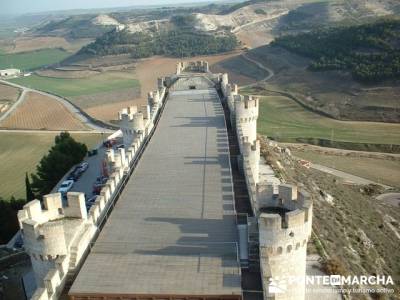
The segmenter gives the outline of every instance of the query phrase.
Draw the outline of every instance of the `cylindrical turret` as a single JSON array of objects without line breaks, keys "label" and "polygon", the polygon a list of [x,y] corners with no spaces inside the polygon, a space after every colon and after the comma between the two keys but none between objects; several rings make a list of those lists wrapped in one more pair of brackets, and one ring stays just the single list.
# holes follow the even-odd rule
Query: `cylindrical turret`
[{"label": "cylindrical turret", "polygon": [[[264,291],[264,295],[266,299],[286,300],[300,300],[305,299],[305,285],[304,278],[306,274],[306,255],[307,243],[311,234],[312,214],[312,203],[307,193],[302,191],[298,192],[296,186],[286,185],[279,185],[279,195],[271,195],[271,188],[268,188],[263,191],[257,190],[258,203],[262,203],[266,206],[260,208],[259,225],[260,251],[260,261]],[[262,199],[267,196],[270,199]]]},{"label": "cylindrical turret", "polygon": [[240,123],[241,128],[242,126],[243,135],[248,137],[248,141],[255,141],[257,138],[257,127],[258,111],[259,109],[258,104],[259,98],[254,98],[250,96],[241,96],[239,97],[235,97],[235,109],[236,123]]}]

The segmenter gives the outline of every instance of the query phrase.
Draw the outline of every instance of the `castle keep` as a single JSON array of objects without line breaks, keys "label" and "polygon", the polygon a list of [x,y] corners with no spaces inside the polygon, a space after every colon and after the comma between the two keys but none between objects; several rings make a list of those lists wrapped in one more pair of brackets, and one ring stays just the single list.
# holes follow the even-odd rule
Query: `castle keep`
[{"label": "castle keep", "polygon": [[[250,227],[256,228],[263,299],[304,299],[304,285],[299,281],[282,283],[290,276],[303,277],[305,273],[306,249],[312,226],[312,203],[307,193],[293,185],[283,184],[275,186],[259,177],[260,144],[257,139],[258,97],[239,95],[237,85],[229,83],[228,74],[211,74],[207,62],[178,62],[175,75],[157,80],[157,89],[148,94],[148,103],[140,107],[130,106],[119,112],[118,117],[124,144],[123,148],[106,150],[107,170],[109,177],[92,207],[87,212],[84,193],[69,192],[65,204],[58,193],[45,196],[42,202],[35,200],[25,205],[18,215],[26,251],[30,256],[38,288],[32,299],[41,300],[58,299],[63,291],[73,300],[105,299],[212,299],[243,300],[242,270],[248,268]],[[238,215],[235,209],[235,196],[226,119],[221,102],[229,110],[230,122],[238,140],[239,154],[236,158],[246,185],[252,216],[246,224],[238,224]]]}]

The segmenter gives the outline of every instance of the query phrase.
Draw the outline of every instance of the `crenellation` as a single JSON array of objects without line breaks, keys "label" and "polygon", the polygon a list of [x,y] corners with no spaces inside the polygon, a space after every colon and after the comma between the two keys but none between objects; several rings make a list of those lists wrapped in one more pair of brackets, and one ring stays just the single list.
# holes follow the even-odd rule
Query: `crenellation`
[{"label": "crenellation", "polygon": [[61,213],[62,209],[62,198],[61,193],[56,193],[52,194],[46,195],[43,198],[43,203],[48,215],[47,217],[51,220],[59,217]]},{"label": "crenellation", "polygon": [[105,199],[106,203],[108,202],[111,196],[111,194],[110,189],[108,185],[104,185],[100,192],[100,196],[101,196]]},{"label": "crenellation", "polygon": [[99,203],[95,202],[95,204],[91,206],[89,210],[89,214],[92,219],[94,223],[97,223],[97,221],[100,216],[100,212],[102,211],[100,207]]},{"label": "crenellation", "polygon": [[123,135],[124,147],[120,147],[116,150],[111,148],[106,151],[107,167],[110,175],[108,180],[101,190],[94,203],[90,208],[88,213],[86,206],[85,194],[76,192],[67,192],[67,202],[63,202],[60,192],[43,196],[43,209],[40,200],[34,200],[26,204],[18,213],[18,217],[26,251],[30,256],[33,270],[38,288],[31,299],[50,300],[58,299],[60,293],[64,286],[67,276],[73,274],[82,259],[97,231],[97,224],[107,208],[111,205],[110,201],[116,188],[129,170],[131,163],[153,128],[156,117],[160,109],[166,93],[166,79],[160,78],[158,82],[158,90],[149,93],[149,103],[140,107],[130,106],[123,109],[118,113],[118,117]]},{"label": "crenellation", "polygon": [[77,192],[68,192],[67,195],[67,205],[64,209],[64,213],[65,217],[77,218],[82,219],[86,219],[87,217],[87,213],[85,201],[85,196],[83,193]]},{"label": "crenellation", "polygon": [[285,202],[287,202],[293,200],[297,200],[297,186],[292,185],[288,184],[282,184],[280,185],[279,186],[279,198],[280,198]]},{"label": "crenellation", "polygon": [[114,193],[115,189],[115,181],[110,178],[105,184],[104,187],[107,187],[110,194],[110,196]]},{"label": "crenellation", "polygon": [[103,197],[99,195],[99,196],[96,197],[95,203],[99,203],[98,204],[100,208],[100,212],[101,210],[102,212],[105,207],[106,203],[104,197]]},{"label": "crenellation", "polygon": [[264,299],[287,300],[300,300],[305,299],[305,288],[304,283],[295,283],[288,287],[289,292],[278,294],[269,294],[270,280],[290,276],[305,276],[305,267],[307,242],[311,234],[312,224],[312,201],[307,193],[290,184],[282,184],[278,186],[278,194],[274,192],[274,185],[267,182],[260,182],[259,173],[260,154],[259,143],[257,139],[257,122],[259,110],[259,98],[252,96],[243,96],[238,93],[237,86],[229,84],[227,74],[222,74],[219,78],[222,92],[225,97],[231,116],[231,122],[236,131],[241,155],[240,160],[244,175],[253,212],[258,218],[260,263],[264,294]]}]

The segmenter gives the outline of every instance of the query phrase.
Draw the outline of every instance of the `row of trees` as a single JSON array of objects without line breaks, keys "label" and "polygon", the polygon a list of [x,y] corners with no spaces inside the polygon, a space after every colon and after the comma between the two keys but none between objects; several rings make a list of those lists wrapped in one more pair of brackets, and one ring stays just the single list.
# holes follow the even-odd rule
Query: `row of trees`
[{"label": "row of trees", "polygon": [[[81,49],[79,53],[84,54],[98,55],[105,56],[105,55],[130,54],[135,58],[140,58],[149,57],[153,55],[165,55],[175,57],[188,57],[198,55],[203,55],[220,53],[230,51],[236,48],[238,44],[236,37],[230,34],[225,36],[215,36],[207,34],[198,33],[192,30],[185,30],[178,29],[165,32],[157,33],[152,35],[141,32],[130,33],[126,30],[122,31],[112,31],[107,33],[92,43]],[[185,19],[178,18],[175,22],[191,22]]]},{"label": "row of trees", "polygon": [[357,80],[369,82],[378,82],[387,79],[396,78],[400,78],[400,20],[396,19],[389,19],[368,24],[345,27],[337,27],[319,30],[292,36],[284,36],[276,39],[273,44],[302,55],[312,58],[313,62],[310,65],[310,69],[315,71],[324,70],[349,70]]},{"label": "row of trees", "polygon": [[83,160],[87,152],[86,145],[75,141],[68,132],[64,132],[55,137],[55,143],[49,151],[40,161],[36,168],[36,174],[31,174],[32,184],[27,173],[25,177],[26,194],[25,199],[16,199],[12,196],[11,199],[4,199],[0,197],[0,220],[2,220],[0,228],[0,245],[9,241],[19,228],[17,217],[17,212],[28,202],[34,199],[42,199],[42,196],[49,193],[71,167]]}]

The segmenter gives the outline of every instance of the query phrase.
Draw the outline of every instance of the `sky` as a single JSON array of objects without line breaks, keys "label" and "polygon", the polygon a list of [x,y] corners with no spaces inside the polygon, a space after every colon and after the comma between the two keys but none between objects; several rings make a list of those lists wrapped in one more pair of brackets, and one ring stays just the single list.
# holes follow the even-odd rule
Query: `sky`
[{"label": "sky", "polygon": [[14,14],[33,13],[58,10],[79,9],[101,8],[130,6],[147,5],[161,5],[179,3],[188,3],[203,2],[206,0],[0,0],[0,14]]}]

